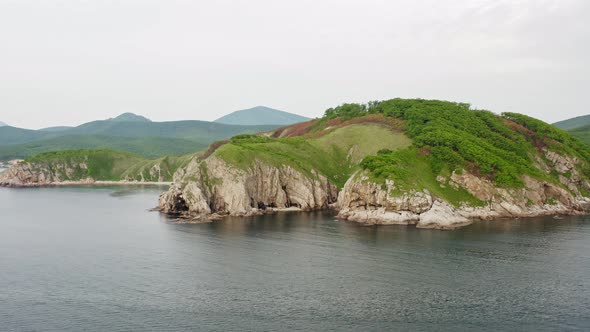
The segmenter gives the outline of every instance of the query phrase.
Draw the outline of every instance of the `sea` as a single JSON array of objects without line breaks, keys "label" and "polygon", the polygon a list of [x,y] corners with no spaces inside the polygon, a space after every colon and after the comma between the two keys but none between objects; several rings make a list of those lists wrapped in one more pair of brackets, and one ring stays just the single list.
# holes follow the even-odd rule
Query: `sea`
[{"label": "sea", "polygon": [[0,188],[0,331],[590,331],[590,218],[586,216],[485,221],[454,231],[423,230],[410,226],[368,226],[337,220],[333,212],[291,212],[245,218],[229,218],[205,224],[182,224],[153,210],[164,187],[75,187],[16,189]]}]

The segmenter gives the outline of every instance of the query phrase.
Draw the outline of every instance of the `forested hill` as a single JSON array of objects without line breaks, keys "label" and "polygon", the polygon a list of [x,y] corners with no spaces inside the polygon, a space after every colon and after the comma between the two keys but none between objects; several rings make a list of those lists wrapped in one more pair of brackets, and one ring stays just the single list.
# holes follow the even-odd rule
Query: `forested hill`
[{"label": "forested hill", "polygon": [[37,130],[20,129],[9,126],[0,127],[0,160],[21,159],[43,152],[78,149],[110,149],[126,151],[151,158],[169,155],[179,155],[198,151],[205,148],[214,141],[225,139],[238,134],[259,132],[274,129],[278,125],[259,125],[255,126],[241,125],[230,125],[219,123],[193,120],[164,122],[153,122],[144,117],[128,113],[112,119],[89,122],[76,127],[60,127]]},{"label": "forested hill", "polygon": [[570,130],[590,125],[590,115],[583,115],[585,116],[580,116],[560,121],[553,124],[555,126],[561,129],[566,130]]}]

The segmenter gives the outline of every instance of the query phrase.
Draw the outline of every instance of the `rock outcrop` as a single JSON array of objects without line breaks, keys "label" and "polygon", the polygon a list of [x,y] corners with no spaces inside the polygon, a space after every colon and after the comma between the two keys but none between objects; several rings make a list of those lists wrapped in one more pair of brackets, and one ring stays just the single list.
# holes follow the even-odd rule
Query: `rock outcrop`
[{"label": "rock outcrop", "polygon": [[371,182],[368,177],[362,174],[356,174],[349,179],[340,193],[338,200],[339,218],[350,220],[366,224],[399,224],[403,225],[414,224],[421,228],[431,228],[450,229],[471,224],[470,220],[461,215],[449,204],[433,196],[426,190],[421,191],[397,192],[393,181],[387,180],[384,186]]},{"label": "rock outcrop", "polygon": [[546,157],[539,159],[540,166],[546,173],[557,172],[562,185],[523,175],[524,187],[510,189],[497,187],[489,180],[474,175],[466,171],[454,172],[448,177],[438,177],[440,185],[464,189],[482,202],[481,207],[464,205],[457,207],[424,189],[401,191],[397,188],[394,181],[387,180],[385,184],[374,183],[361,171],[351,177],[341,191],[324,176],[315,172],[306,174],[287,165],[273,166],[258,160],[247,168],[234,166],[213,155],[204,160],[195,159],[185,168],[176,172],[174,185],[160,197],[159,209],[163,212],[198,219],[223,215],[244,216],[290,208],[301,210],[325,209],[331,207],[337,208],[339,218],[367,224],[386,224],[415,225],[420,228],[452,229],[470,224],[474,219],[488,219],[506,217],[527,217],[558,214],[581,214],[588,210],[590,200],[581,195],[581,191],[588,192],[590,185],[577,171],[578,160],[545,151]]},{"label": "rock outcrop", "polygon": [[95,178],[88,175],[88,163],[83,161],[79,162],[38,162],[32,163],[24,161],[20,161],[9,168],[0,174],[0,187],[31,187],[52,186],[75,185],[104,184],[147,184],[151,183],[164,184],[170,182],[165,182],[165,178],[161,169],[160,164],[153,165],[146,173],[152,178],[145,179],[143,173],[139,173],[139,177],[133,177],[129,176],[114,180]]},{"label": "rock outcrop", "polygon": [[[45,186],[70,181],[75,177],[79,169],[87,169],[86,163],[79,163],[74,165],[63,163],[64,164],[30,163],[22,161],[13,165],[7,170],[0,174],[0,186],[17,187]],[[78,182],[89,183],[95,182],[93,178],[85,178],[81,179],[77,179]]]},{"label": "rock outcrop", "polygon": [[590,183],[581,176],[577,168],[578,159],[560,155],[544,149],[545,159],[538,157],[539,168],[547,173],[556,172],[562,185],[536,179],[526,175],[522,177],[524,184],[523,188],[511,189],[497,187],[491,181],[474,175],[464,170],[459,173],[454,171],[449,178],[440,177],[436,178],[442,184],[465,190],[482,202],[484,206],[474,207],[465,205],[455,208],[443,200],[434,196],[426,190],[400,193],[393,182],[388,180],[384,186],[371,182],[367,176],[361,173],[350,178],[338,198],[339,217],[367,224],[415,224],[419,227],[428,228],[450,229],[466,225],[475,219],[489,219],[507,217],[529,217],[562,214],[579,214],[586,213],[590,206],[590,200],[580,193],[590,191]]},{"label": "rock outcrop", "polygon": [[257,161],[247,169],[242,169],[228,164],[218,157],[212,156],[204,160],[193,159],[185,169],[179,170],[175,176],[175,184],[165,193],[161,195],[159,206],[160,210],[166,213],[190,216],[205,216],[213,214],[243,216],[284,209],[313,210],[328,208],[337,198],[337,187],[328,181],[326,177],[315,172],[307,174],[286,165],[278,167]]},{"label": "rock outcrop", "polygon": [[506,189],[496,187],[489,181],[464,171],[460,175],[454,172],[447,183],[452,186],[463,188],[484,203],[481,207],[460,206],[456,208],[440,198],[434,196],[426,190],[420,191],[398,192],[393,181],[387,181],[386,185],[382,186],[372,182],[362,174],[355,175],[347,182],[339,196],[338,205],[340,218],[367,224],[415,224],[420,228],[452,229],[470,224],[473,219],[489,219],[505,217],[528,217],[559,214],[578,214],[587,211],[590,201],[585,197],[577,196],[557,185],[524,176],[525,186],[519,189]]}]

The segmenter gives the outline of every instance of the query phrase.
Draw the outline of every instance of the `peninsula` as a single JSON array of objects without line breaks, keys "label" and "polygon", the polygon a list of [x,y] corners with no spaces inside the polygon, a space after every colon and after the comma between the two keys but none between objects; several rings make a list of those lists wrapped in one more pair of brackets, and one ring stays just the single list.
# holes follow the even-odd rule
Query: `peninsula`
[{"label": "peninsula", "polygon": [[470,104],[420,99],[392,99],[364,104],[346,104],[327,110],[322,118],[284,127],[259,134],[240,135],[211,145],[206,152],[182,157],[147,160],[128,154],[106,151],[92,157],[92,150],[46,154],[27,159],[0,175],[0,185],[36,185],[67,180],[173,181],[171,188],[160,196],[159,208],[162,212],[197,222],[228,216],[246,216],[283,210],[337,209],[339,218],[367,224],[414,224],[422,228],[454,229],[480,219],[586,213],[590,206],[590,148],[563,130],[522,114],[508,113],[498,115],[488,111],[471,109]]}]

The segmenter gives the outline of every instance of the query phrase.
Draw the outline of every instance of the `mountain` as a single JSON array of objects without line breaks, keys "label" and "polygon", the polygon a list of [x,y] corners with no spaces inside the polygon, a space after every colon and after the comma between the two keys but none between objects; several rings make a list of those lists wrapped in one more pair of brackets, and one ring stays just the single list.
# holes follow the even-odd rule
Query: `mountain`
[{"label": "mountain", "polygon": [[568,119],[554,123],[553,125],[561,129],[566,130],[573,136],[579,139],[585,143],[590,145],[590,115],[585,115]]},{"label": "mountain", "polygon": [[7,126],[7,124],[3,122],[0,121],[0,127]]},{"label": "mountain", "polygon": [[580,116],[564,120],[554,123],[552,124],[555,126],[561,129],[566,130],[570,130],[576,128],[582,127],[583,126],[590,125],[590,115],[583,115],[585,116]]},{"label": "mountain", "polygon": [[39,131],[26,129],[17,128],[9,126],[2,126],[0,129],[0,146],[12,144],[16,144],[33,141],[40,138],[44,137],[44,133]]},{"label": "mountain", "polygon": [[226,139],[238,134],[253,133],[275,129],[279,125],[230,125],[218,123],[194,120],[163,122],[153,122],[142,116],[126,113],[113,119],[94,121],[86,123],[76,127],[53,127],[40,130],[32,130],[12,127],[8,126],[0,127],[0,160],[7,160],[17,158],[25,158],[42,152],[57,151],[67,149],[85,149],[96,148],[121,150],[138,154],[147,158],[184,154],[201,150],[214,141]]},{"label": "mountain", "polygon": [[309,118],[294,114],[262,106],[257,106],[257,107],[233,112],[214,121],[218,123],[237,125],[289,125],[310,120]]},{"label": "mountain", "polygon": [[208,144],[185,139],[156,137],[137,137],[133,138],[114,136],[88,135],[68,135],[38,140],[26,143],[6,145],[0,145],[0,160],[24,159],[42,153],[56,151],[86,149],[107,149],[124,151],[139,155],[146,158],[155,158],[167,155],[180,155],[192,153],[207,148]]},{"label": "mountain", "polygon": [[39,129],[39,131],[50,132],[58,132],[67,130],[72,128],[74,127],[66,126],[57,126],[53,127],[50,127]]},{"label": "mountain", "polygon": [[147,118],[140,115],[137,115],[133,113],[124,113],[114,118],[108,120],[111,120],[109,121],[122,122],[151,122],[151,120]]},{"label": "mountain", "polygon": [[590,125],[585,125],[583,126],[568,130],[569,133],[583,142],[589,145],[590,145]]}]

